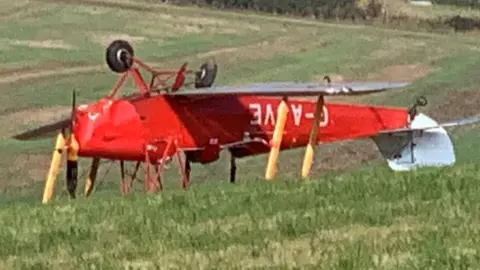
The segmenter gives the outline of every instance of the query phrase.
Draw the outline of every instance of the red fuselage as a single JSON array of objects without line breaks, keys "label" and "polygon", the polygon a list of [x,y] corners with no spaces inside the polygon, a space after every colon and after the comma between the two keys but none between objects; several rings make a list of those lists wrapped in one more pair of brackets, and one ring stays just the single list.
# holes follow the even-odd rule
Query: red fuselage
[{"label": "red fuselage", "polygon": [[[268,142],[271,140],[277,118],[277,108],[281,100],[277,98],[253,96],[238,96],[234,95],[189,97],[158,95],[150,97],[139,97],[135,99],[118,99],[114,100],[104,99],[92,104],[79,106],[76,113],[74,132],[80,146],[79,155],[86,157],[98,157],[108,159],[144,161],[146,145],[154,146],[149,151],[150,160],[162,158],[169,139],[176,141],[176,147],[187,152],[198,153],[192,161],[205,163],[216,161],[218,155],[202,154],[211,144],[230,147],[234,156],[239,157],[269,152]],[[406,127],[408,119],[407,109],[343,104],[326,103],[323,109],[323,117],[320,122],[320,127],[317,137],[318,142],[327,142],[363,138],[376,135],[380,130]],[[309,133],[314,120],[315,100],[303,100],[288,99],[289,112],[280,149],[288,149],[302,147],[308,143]],[[167,155],[174,155],[173,150]],[[256,140],[249,143],[250,139]]]}]

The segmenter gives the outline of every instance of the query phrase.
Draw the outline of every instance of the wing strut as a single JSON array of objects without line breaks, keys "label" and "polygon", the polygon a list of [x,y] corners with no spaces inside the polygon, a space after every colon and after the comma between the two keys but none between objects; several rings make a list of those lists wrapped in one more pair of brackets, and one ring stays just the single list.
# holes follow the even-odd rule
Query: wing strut
[{"label": "wing strut", "polygon": [[288,98],[284,97],[281,102],[277,110],[278,119],[276,123],[271,143],[271,148],[268,160],[265,176],[266,180],[272,180],[276,172],[276,165],[279,153],[283,135],[288,113],[289,111],[287,103],[287,99]]},{"label": "wing strut", "polygon": [[317,100],[315,113],[314,118],[314,122],[311,128],[310,132],[309,141],[307,146],[305,152],[302,169],[302,178],[308,177],[311,167],[313,160],[314,152],[314,148],[317,143],[317,134],[319,127],[319,123],[322,115],[324,103],[324,96],[320,95]]}]

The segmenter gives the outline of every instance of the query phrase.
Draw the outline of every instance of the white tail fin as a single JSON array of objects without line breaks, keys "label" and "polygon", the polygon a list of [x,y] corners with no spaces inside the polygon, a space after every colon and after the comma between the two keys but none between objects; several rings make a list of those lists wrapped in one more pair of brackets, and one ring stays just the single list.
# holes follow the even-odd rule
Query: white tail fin
[{"label": "white tail fin", "polygon": [[411,123],[410,127],[399,129],[382,131],[380,134],[372,138],[374,140],[383,156],[387,161],[390,168],[396,171],[407,171],[415,168],[428,166],[435,167],[449,166],[455,164],[455,155],[453,146],[450,138],[444,127],[458,126],[480,122],[480,118],[465,119],[438,124],[436,121],[425,115],[420,113],[414,119]]}]

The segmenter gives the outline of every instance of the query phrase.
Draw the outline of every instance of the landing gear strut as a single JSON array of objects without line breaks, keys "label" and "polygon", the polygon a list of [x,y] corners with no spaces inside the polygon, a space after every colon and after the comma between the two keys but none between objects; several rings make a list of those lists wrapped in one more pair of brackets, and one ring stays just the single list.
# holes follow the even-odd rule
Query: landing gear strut
[{"label": "landing gear strut", "polygon": [[189,158],[187,156],[185,159],[185,173],[186,177],[188,180],[189,182],[191,170],[191,162]]},{"label": "landing gear strut", "polygon": [[236,177],[236,161],[234,156],[232,154],[230,157],[230,183],[235,183]]}]

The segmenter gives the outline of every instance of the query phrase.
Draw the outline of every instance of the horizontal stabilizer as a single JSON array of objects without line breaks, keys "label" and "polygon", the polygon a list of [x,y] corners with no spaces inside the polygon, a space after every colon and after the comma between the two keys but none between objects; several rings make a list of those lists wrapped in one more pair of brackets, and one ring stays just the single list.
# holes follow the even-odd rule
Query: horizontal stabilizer
[{"label": "horizontal stabilizer", "polygon": [[386,130],[381,131],[380,134],[390,134],[394,133],[397,135],[400,133],[406,133],[414,131],[420,131],[438,128],[444,128],[460,126],[473,124],[480,123],[480,116],[450,121],[439,124],[435,122],[428,121],[426,115],[421,114],[415,117],[415,121],[412,122],[411,127],[407,127],[398,129]]},{"label": "horizontal stabilizer", "polygon": [[444,128],[479,123],[480,117],[475,117],[467,119],[452,121],[439,124],[429,117],[423,114],[419,114],[413,120],[410,128],[406,128],[382,131],[376,136],[372,138],[385,159],[392,170],[399,171],[407,171],[415,168],[428,166],[433,167],[441,167],[455,164],[455,155],[453,145],[449,136]]},{"label": "horizontal stabilizer", "polygon": [[273,83],[261,83],[238,86],[225,86],[186,90],[169,93],[167,95],[179,95],[183,96],[200,95],[251,95],[274,96],[314,96],[323,95],[327,96],[336,95],[360,95],[384,91],[388,89],[400,88],[408,85],[408,83],[380,82],[367,82],[335,83],[305,83],[283,82],[275,82]]}]

